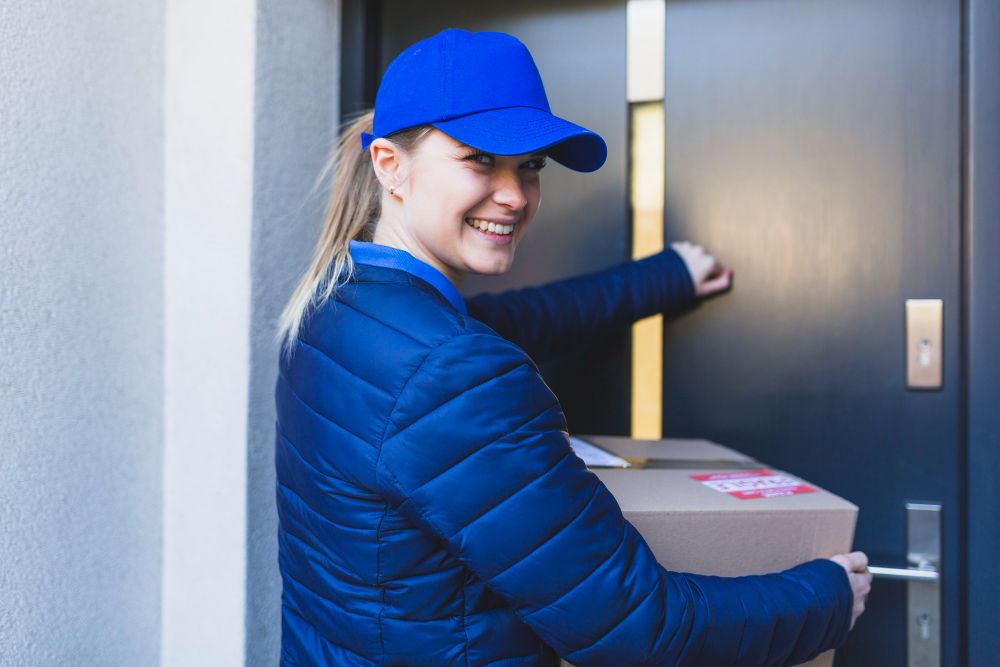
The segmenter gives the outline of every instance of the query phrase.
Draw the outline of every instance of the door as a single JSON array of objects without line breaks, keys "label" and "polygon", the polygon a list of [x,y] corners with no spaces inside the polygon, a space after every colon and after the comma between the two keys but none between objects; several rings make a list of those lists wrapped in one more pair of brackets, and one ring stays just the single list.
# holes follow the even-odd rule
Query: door
[{"label": "door", "polygon": [[[960,573],[960,343],[961,6],[959,0],[670,0],[666,6],[665,128],[666,132],[666,238],[700,241],[736,272],[735,288],[665,327],[663,421],[667,437],[708,437],[814,481],[861,506],[856,542],[878,565],[906,566],[904,506],[907,501],[937,502],[943,506],[943,665],[962,665]],[[529,284],[605,266],[629,257],[627,182],[628,108],[625,96],[625,0],[509,0],[503,3],[386,0],[366,5],[378,66],[367,68],[377,76],[400,48],[446,27],[508,31],[522,38],[536,58],[555,111],[603,133],[611,153],[600,172],[581,176],[556,167],[545,171],[542,211],[509,276],[471,281],[468,292]],[[574,353],[545,370],[575,432],[629,433],[629,357],[625,335]],[[836,660],[844,667],[905,665],[905,583],[878,581],[867,612]],[[904,300],[941,299],[944,304],[943,389],[917,391],[905,388]]]},{"label": "door", "polygon": [[[708,436],[814,481],[860,506],[855,546],[868,552],[873,564],[906,567],[905,502],[936,502],[943,506],[943,665],[962,665],[960,574],[960,342],[961,8],[958,0],[680,0],[666,3],[666,234],[701,241],[735,270],[735,289],[668,326],[665,333],[664,431],[673,436]],[[906,583],[876,580],[867,612],[836,660],[839,666],[895,666],[905,665]],[[906,389],[903,303],[908,299],[942,299],[944,306],[943,389],[930,391]]]}]

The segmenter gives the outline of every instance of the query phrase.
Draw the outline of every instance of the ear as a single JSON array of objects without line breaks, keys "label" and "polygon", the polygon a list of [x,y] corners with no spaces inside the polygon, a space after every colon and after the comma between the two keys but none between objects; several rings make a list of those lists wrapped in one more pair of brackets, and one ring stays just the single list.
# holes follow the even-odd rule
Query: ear
[{"label": "ear", "polygon": [[402,149],[388,140],[380,137],[373,140],[369,148],[374,171],[377,178],[385,189],[398,188],[402,181],[403,173],[403,163],[406,157]]}]

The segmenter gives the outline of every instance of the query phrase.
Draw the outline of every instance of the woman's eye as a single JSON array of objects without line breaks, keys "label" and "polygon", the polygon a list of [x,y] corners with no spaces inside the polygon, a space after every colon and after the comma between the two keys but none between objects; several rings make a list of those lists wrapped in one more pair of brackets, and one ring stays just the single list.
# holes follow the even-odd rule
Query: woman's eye
[{"label": "woman's eye", "polygon": [[541,157],[530,160],[522,165],[522,167],[535,171],[539,171],[545,167],[547,161],[545,157]]},{"label": "woman's eye", "polygon": [[467,157],[466,159],[475,163],[485,165],[492,165],[496,159],[493,156],[485,153],[476,153]]}]

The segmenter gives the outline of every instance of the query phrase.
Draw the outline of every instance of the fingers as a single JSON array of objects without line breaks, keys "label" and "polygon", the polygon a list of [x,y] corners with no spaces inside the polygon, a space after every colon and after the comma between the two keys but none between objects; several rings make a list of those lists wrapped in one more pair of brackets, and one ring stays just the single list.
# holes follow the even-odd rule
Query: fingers
[{"label": "fingers", "polygon": [[705,297],[729,289],[732,283],[732,271],[724,268],[713,255],[706,251],[702,246],[686,241],[671,242],[671,248],[682,258],[691,277],[696,296]]},{"label": "fingers", "polygon": [[717,277],[705,281],[700,284],[700,289],[696,290],[699,296],[706,296],[727,290],[731,287],[733,274],[732,270],[726,269],[720,272]]},{"label": "fingers", "polygon": [[864,552],[856,551],[845,555],[850,565],[850,570],[854,572],[863,572],[867,569],[868,563],[868,557]]},{"label": "fingers", "polygon": [[851,627],[861,614],[865,611],[868,596],[871,590],[872,575],[866,571],[861,573],[853,573],[849,575],[854,596],[854,604],[852,610],[852,616]]},{"label": "fingers", "polygon": [[867,555],[863,552],[857,551],[849,553],[836,555],[830,559],[833,560],[845,568],[849,573],[854,572],[866,572],[868,561]]},{"label": "fingers", "polygon": [[836,555],[830,559],[843,567],[847,573],[854,600],[852,611],[851,627],[853,628],[856,619],[864,612],[868,595],[871,590],[872,574],[867,570],[868,560],[866,553],[857,551],[849,553]]},{"label": "fingers", "polygon": [[871,590],[872,576],[868,571],[863,573],[859,573],[855,575],[858,579],[858,584],[859,590],[862,595],[862,600],[866,599]]}]

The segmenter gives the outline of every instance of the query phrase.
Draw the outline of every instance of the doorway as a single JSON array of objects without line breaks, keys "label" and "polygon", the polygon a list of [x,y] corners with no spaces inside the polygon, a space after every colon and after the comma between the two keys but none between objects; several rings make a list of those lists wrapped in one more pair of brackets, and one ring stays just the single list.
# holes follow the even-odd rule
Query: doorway
[{"label": "doorway", "polygon": [[[736,271],[735,289],[665,326],[663,421],[667,437],[709,437],[811,480],[861,506],[855,544],[880,565],[906,566],[905,506],[908,501],[942,505],[941,665],[964,665],[964,479],[962,343],[962,91],[963,9],[960,0],[675,0],[666,3],[665,131],[666,143],[666,238],[699,241]],[[419,3],[385,0],[360,13],[369,59],[345,64],[359,81],[375,78],[398,50],[445,27],[510,31],[527,44],[539,64],[554,110],[602,133],[610,148],[608,164],[585,179],[564,170],[547,170],[544,206],[511,274],[468,284],[468,292],[533,284],[610,265],[630,256],[626,184],[628,122],[625,92],[625,1],[512,0],[498,5],[439,0]],[[597,343],[544,370],[575,432],[628,433],[628,337]],[[906,665],[906,584],[878,581],[868,611],[836,658],[838,666]],[[934,299],[943,302],[942,386],[932,390],[907,388],[904,304],[907,299]],[[374,88],[355,85],[354,97],[373,100]]]}]

